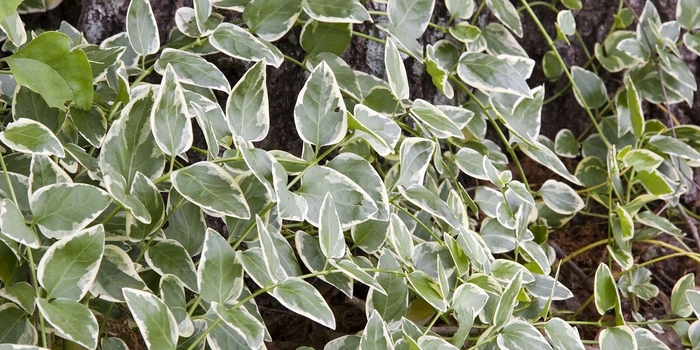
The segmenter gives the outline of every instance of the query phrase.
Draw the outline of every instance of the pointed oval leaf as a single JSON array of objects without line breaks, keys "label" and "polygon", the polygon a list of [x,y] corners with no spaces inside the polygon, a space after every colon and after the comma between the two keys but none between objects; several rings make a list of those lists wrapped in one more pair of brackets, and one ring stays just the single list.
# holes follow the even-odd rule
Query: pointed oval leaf
[{"label": "pointed oval leaf", "polygon": [[458,229],[460,226],[460,222],[450,207],[438,196],[423,186],[414,185],[407,188],[399,187],[400,193],[409,201],[423,210],[444,221],[453,228]]},{"label": "pointed oval leaf", "polygon": [[481,53],[465,53],[460,57],[457,71],[460,78],[466,83],[476,88],[487,92],[489,91],[500,92],[522,96],[529,98],[533,98],[531,91],[524,79],[520,74],[505,61],[495,57]]},{"label": "pointed oval leaf", "polygon": [[104,246],[104,252],[97,275],[94,282],[90,287],[90,292],[101,299],[113,302],[124,302],[125,300],[121,289],[126,287],[134,289],[143,290],[147,287],[136,270],[133,262],[127,253],[117,246],[108,244]]},{"label": "pointed oval leaf", "polygon": [[320,166],[315,166],[308,169],[302,176],[302,184],[296,192],[306,200],[308,207],[306,220],[313,225],[318,227],[320,221],[319,214],[324,199],[327,193],[331,193],[343,230],[354,225],[367,220],[374,216],[378,209],[374,201],[361,187],[346,176],[331,168]]},{"label": "pointed oval leaf", "polygon": [[227,78],[216,66],[198,55],[185,51],[166,48],[162,52],[159,58],[154,65],[155,71],[161,75],[165,75],[167,66],[171,65],[180,82],[206,88],[210,88],[226,92],[230,92],[230,86]]},{"label": "pointed oval leaf", "polygon": [[243,219],[250,219],[250,210],[239,186],[235,181],[232,176],[220,167],[213,163],[207,162],[200,162],[186,168],[176,171],[171,177],[173,185],[179,193],[192,202],[198,204],[201,208],[219,216],[230,216]]},{"label": "pointed oval leaf", "polygon": [[30,201],[31,210],[34,216],[34,221],[41,229],[44,235],[51,238],[62,238],[85,228],[89,223],[100,215],[109,205],[111,201],[109,195],[97,187],[85,184],[74,184],[60,183],[43,187],[32,194]]},{"label": "pointed oval leaf", "polygon": [[627,326],[620,326],[618,327],[612,327],[604,329],[601,331],[599,339],[600,349],[603,350],[626,349],[636,349],[638,348],[635,336],[633,330]]},{"label": "pointed oval leaf", "polygon": [[331,23],[361,23],[367,20],[372,20],[365,7],[361,5],[359,1],[355,0],[302,0],[302,6],[307,14],[312,18],[321,21]]},{"label": "pointed oval leaf", "polygon": [[124,288],[123,293],[128,307],[139,329],[148,348],[175,349],[178,337],[178,327],[177,322],[171,312],[162,300],[150,293],[138,290],[128,288]]},{"label": "pointed oval leaf", "polygon": [[575,94],[576,99],[582,107],[591,109],[598,108],[604,105],[608,99],[607,94],[607,90],[601,78],[594,73],[579,67],[572,67],[572,73],[573,81],[580,93]]},{"label": "pointed oval leaf", "polygon": [[[296,247],[300,257],[305,266],[312,272],[317,272],[324,271],[327,267],[327,260],[322,253],[317,237],[314,237],[302,231],[297,231],[295,238]],[[353,281],[349,278],[342,274],[336,273],[326,275],[319,278],[332,285],[348,296],[352,296],[353,292]]]},{"label": "pointed oval leaf", "polygon": [[246,309],[242,307],[234,309],[228,309],[217,303],[212,303],[212,308],[219,317],[223,320],[225,324],[235,330],[238,334],[244,338],[246,343],[250,349],[258,349],[263,342],[264,328],[263,324],[250,314]]},{"label": "pointed oval leaf", "polygon": [[146,259],[151,268],[163,277],[167,274],[176,276],[187,288],[195,292],[199,292],[197,285],[197,277],[194,265],[187,252],[177,241],[169,240],[165,240],[156,244],[148,249],[145,254]]},{"label": "pointed oval leaf", "polygon": [[418,98],[411,107],[411,111],[412,115],[422,122],[425,127],[436,137],[440,139],[444,139],[450,137],[463,138],[462,130],[443,112],[439,109],[426,101]]},{"label": "pointed oval leaf", "polygon": [[292,311],[306,317],[331,329],[335,329],[336,323],[332,312],[326,302],[316,288],[304,281],[295,277],[291,277],[280,284],[281,285],[272,291],[272,296],[276,298],[280,303]]},{"label": "pointed oval leaf", "polygon": [[99,225],[61,239],[50,247],[42,258],[37,268],[37,279],[48,293],[47,298],[63,298],[78,301],[86,294],[97,275],[104,249],[105,234],[103,226]]},{"label": "pointed oval leaf", "polygon": [[409,88],[407,75],[403,60],[396,46],[391,39],[386,41],[384,56],[387,79],[392,90],[397,97],[402,100],[409,98]]},{"label": "pointed oval leaf", "polygon": [[320,208],[319,221],[319,238],[321,250],[326,257],[330,259],[336,259],[344,257],[346,247],[339,217],[332,197],[330,193],[327,193]]},{"label": "pointed oval leaf", "polygon": [[436,282],[426,273],[417,269],[406,277],[417,294],[421,296],[425,301],[436,309],[442,312],[446,312],[448,306],[444,296],[442,295],[441,290],[437,282]]},{"label": "pointed oval leaf", "polygon": [[493,325],[498,328],[503,327],[511,318],[517,301],[517,297],[520,291],[522,284],[522,271],[519,270],[505,288],[494,312]]},{"label": "pointed oval leaf", "polygon": [[397,0],[389,2],[387,6],[387,13],[393,27],[405,33],[412,38],[418,38],[423,35],[429,23],[435,4],[435,0]]},{"label": "pointed oval leaf", "polygon": [[47,127],[40,123],[30,119],[25,118],[21,118],[13,122],[9,123],[4,131],[0,133],[0,141],[9,147],[20,152],[50,156],[54,155],[61,158],[65,157],[65,152],[58,138]]},{"label": "pointed oval leaf", "polygon": [[377,311],[373,311],[362,333],[359,345],[359,349],[393,350],[394,348],[390,334],[388,330],[387,326],[380,315]]},{"label": "pointed oval leaf", "polygon": [[535,327],[528,323],[518,319],[514,319],[505,326],[498,335],[497,339],[497,343],[500,349],[510,349],[519,348],[531,350],[552,350],[552,348],[543,336]]},{"label": "pointed oval leaf", "polygon": [[402,185],[406,186],[417,185],[422,185],[424,180],[425,174],[430,163],[434,151],[435,143],[427,139],[414,137],[404,139],[400,148],[400,175],[395,185]]},{"label": "pointed oval leaf", "polygon": [[225,305],[229,300],[237,298],[241,293],[243,286],[243,272],[242,265],[237,261],[235,252],[222,236],[217,232],[209,228],[206,231],[206,236],[202,253],[197,272],[197,280],[199,289],[203,300],[210,302],[215,302]]},{"label": "pointed oval leaf", "polygon": [[22,244],[34,249],[38,249],[41,243],[39,237],[36,232],[25,224],[25,219],[17,206],[9,199],[5,198],[0,201],[0,230],[2,234],[18,243]]},{"label": "pointed oval leaf", "polygon": [[252,66],[235,85],[227,101],[226,110],[226,119],[230,129],[233,134],[241,137],[247,141],[256,142],[261,141],[267,136],[270,123],[268,95],[266,85],[266,78],[265,59]]},{"label": "pointed oval leaf", "polygon": [[66,102],[71,101],[81,109],[89,110],[93,101],[92,73],[87,57],[82,50],[71,50],[72,41],[67,35],[54,31],[49,31],[39,35],[6,60],[17,83],[41,95],[46,101],[50,107],[65,109]]},{"label": "pointed oval leaf", "polygon": [[157,92],[153,108],[151,112],[151,128],[157,144],[163,152],[173,157],[186,151],[191,147],[193,140],[193,134],[192,127],[183,90],[178,81],[176,73],[172,66],[168,66],[165,71],[160,87]]},{"label": "pointed oval leaf", "polygon": [[542,197],[546,205],[555,212],[564,215],[572,214],[584,208],[585,204],[579,195],[570,187],[564,183],[553,180],[547,180],[540,189],[539,193]]},{"label": "pointed oval leaf", "polygon": [[231,23],[221,23],[210,37],[211,44],[220,51],[232,57],[243,60],[256,62],[265,59],[268,65],[279,67],[283,61],[283,57],[278,50],[274,51],[247,31]]},{"label": "pointed oval leaf", "polygon": [[157,53],[160,48],[160,39],[157,22],[149,0],[131,0],[128,8],[126,18],[126,32],[131,46],[136,53],[143,56]]},{"label": "pointed oval leaf", "polygon": [[283,37],[292,27],[295,23],[301,12],[301,0],[251,0],[245,7],[243,14],[243,19],[250,30],[261,38],[273,42]]},{"label": "pointed oval leaf", "polygon": [[585,348],[581,340],[578,330],[574,328],[560,318],[553,318],[544,325],[545,332],[551,343],[556,349],[567,350],[584,350]]},{"label": "pointed oval leaf", "polygon": [[302,140],[318,147],[333,144],[340,142],[347,132],[348,123],[345,104],[333,73],[327,63],[321,62],[311,73],[299,95],[294,110],[294,119],[297,130]]},{"label": "pointed oval leaf", "polygon": [[596,272],[594,281],[595,297],[595,304],[599,314],[604,315],[606,311],[618,307],[620,303],[620,299],[615,282],[614,278],[608,266],[604,264],[600,264]]},{"label": "pointed oval leaf", "polygon": [[63,337],[89,349],[96,349],[97,345],[98,331],[98,324],[95,317],[88,307],[75,301],[67,299],[57,299],[50,301],[42,298],[36,300],[37,306],[43,316],[54,328]]}]

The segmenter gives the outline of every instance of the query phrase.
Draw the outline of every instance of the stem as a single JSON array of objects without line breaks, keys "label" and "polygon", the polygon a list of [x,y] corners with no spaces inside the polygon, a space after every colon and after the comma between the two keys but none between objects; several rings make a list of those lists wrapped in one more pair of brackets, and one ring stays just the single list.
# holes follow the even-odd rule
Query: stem
[{"label": "stem", "polygon": [[554,43],[539,19],[535,14],[529,5],[526,0],[520,0],[526,10],[537,26],[540,31],[543,35],[548,45],[555,55],[571,83],[575,93],[578,97],[591,121],[598,132],[606,147],[610,148],[610,143],[605,136],[591,111],[588,107],[579,88],[576,84],[570,71],[557,49]]},{"label": "stem", "polygon": [[[36,269],[36,265],[34,261],[32,252],[31,248],[27,247],[26,251],[28,260],[30,264],[30,268],[32,275],[35,292],[35,296],[37,300],[41,298],[41,294],[40,289],[38,283]],[[44,320],[43,315],[40,311],[37,311],[39,317],[41,338],[43,347],[46,348],[48,347]]]}]

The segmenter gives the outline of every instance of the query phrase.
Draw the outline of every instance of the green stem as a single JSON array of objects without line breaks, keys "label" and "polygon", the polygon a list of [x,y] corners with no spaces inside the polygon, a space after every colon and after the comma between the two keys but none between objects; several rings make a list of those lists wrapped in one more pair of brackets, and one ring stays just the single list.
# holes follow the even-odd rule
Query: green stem
[{"label": "green stem", "polygon": [[569,69],[566,65],[562,57],[558,51],[553,41],[540,21],[526,0],[520,0],[526,10],[535,23],[542,34],[551,50],[552,50],[572,85],[574,91],[579,98],[578,100],[581,102],[589,118],[595,127],[604,143],[609,149],[610,143],[605,136],[591,111],[588,107],[578,86],[577,86]]},{"label": "green stem", "polygon": [[[36,265],[34,261],[32,252],[31,248],[27,247],[26,251],[28,260],[29,260],[33,281],[35,292],[35,296],[37,300],[41,298],[40,288],[38,284],[36,269]],[[45,325],[43,314],[39,311],[37,311],[39,317],[41,338],[43,347],[48,348]]]}]

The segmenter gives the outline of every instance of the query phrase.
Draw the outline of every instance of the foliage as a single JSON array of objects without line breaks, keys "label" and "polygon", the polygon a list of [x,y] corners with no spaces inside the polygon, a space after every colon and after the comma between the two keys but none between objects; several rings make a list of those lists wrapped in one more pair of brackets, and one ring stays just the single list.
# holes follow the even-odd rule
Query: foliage
[{"label": "foliage", "polygon": [[[17,11],[32,12],[31,1],[4,1],[0,7],[0,24],[5,38],[0,85],[3,154],[0,182],[0,297],[0,342],[19,349],[78,346],[90,349],[126,349],[126,343],[104,332],[112,311],[122,304],[150,349],[261,348],[270,337],[254,299],[265,292],[293,312],[333,329],[337,322],[329,304],[309,280],[320,279],[352,298],[355,283],[369,287],[365,305],[368,322],[361,334],[344,336],[328,343],[326,349],[434,349],[473,348],[584,349],[584,342],[599,344],[602,349],[667,348],[654,334],[661,324],[672,324],[686,346],[700,347],[700,298],[692,273],[677,281],[670,300],[674,315],[661,320],[643,320],[637,301],[653,299],[659,292],[646,267],[663,259],[685,257],[700,260],[680,238],[683,234],[671,219],[688,215],[679,198],[693,186],[692,169],[700,165],[700,127],[672,126],[645,117],[644,105],[692,104],[697,82],[679,55],[679,46],[700,54],[699,17],[695,0],[678,0],[677,20],[662,23],[651,1],[637,19],[621,0],[614,27],[585,67],[566,67],[553,40],[567,42],[577,34],[573,11],[581,9],[581,1],[567,0],[558,6],[536,2],[557,12],[557,38],[551,38],[525,0],[517,8],[507,0],[446,0],[451,20],[443,26],[430,22],[434,0],[389,0],[385,12],[369,12],[356,0],[194,0],[194,8],[181,7],[168,41],[162,44],[149,1],[131,0],[124,31],[97,45],[86,42],[78,31],[65,23],[58,31],[26,32]],[[574,254],[606,244],[610,259],[598,267],[592,298],[600,315],[614,309],[613,321],[582,322],[551,304],[574,296],[558,279],[560,263],[548,241],[548,234],[578,215],[597,215],[609,220],[606,237]],[[524,33],[520,15],[531,16],[550,48],[542,63],[547,78],[565,77],[595,130],[588,136],[561,130],[553,141],[540,134],[544,86],[530,88],[527,82],[536,64],[515,40]],[[268,137],[271,116],[266,73],[288,61],[310,72],[294,108],[296,131],[305,144],[299,157],[281,150],[263,150],[253,144]],[[356,71],[340,58],[353,35],[373,41],[384,48],[385,80]],[[423,64],[449,105],[411,98],[405,63],[407,56]],[[249,69],[235,85],[205,57],[218,52],[249,63]],[[273,44],[296,26],[301,26],[300,45],[308,53],[301,62],[285,55]],[[536,186],[527,179],[515,150],[559,175]],[[677,253],[642,262],[634,258],[633,244],[670,246]],[[623,85],[608,92],[601,71],[620,72]],[[575,325],[600,326],[599,340],[582,340]],[[383,38],[353,31],[352,24],[373,21]],[[429,27],[445,36],[423,48],[417,41]],[[454,336],[444,338],[431,330],[438,321],[455,326]],[[206,227],[206,216],[225,220],[227,234]],[[498,20],[480,28],[475,23],[486,6]],[[242,12],[242,21],[225,22],[220,10]],[[506,150],[484,136],[490,124]],[[203,134],[206,150],[192,146],[195,132]],[[581,158],[572,174],[561,158]],[[475,178],[479,186],[468,191],[459,179]],[[669,234],[682,248],[654,239]]]}]

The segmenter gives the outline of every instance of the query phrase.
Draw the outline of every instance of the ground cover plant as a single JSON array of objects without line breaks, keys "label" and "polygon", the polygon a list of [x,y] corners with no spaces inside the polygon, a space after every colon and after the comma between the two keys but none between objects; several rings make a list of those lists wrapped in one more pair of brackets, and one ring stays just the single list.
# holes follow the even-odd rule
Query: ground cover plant
[{"label": "ground cover plant", "polygon": [[[25,30],[20,13],[44,11],[57,4],[39,1],[5,0],[0,5],[4,57],[0,59],[0,167],[0,349],[206,349],[259,349],[273,341],[258,303],[264,298],[332,330],[339,322],[332,295],[342,295],[364,314],[362,329],[336,334],[324,349],[585,349],[635,349],[700,348],[700,290],[695,288],[700,246],[696,223],[700,216],[681,202],[681,196],[697,187],[692,171],[700,165],[700,127],[679,124],[672,114],[674,105],[692,103],[698,85],[683,56],[700,53],[700,4],[694,0],[678,0],[676,19],[664,22],[651,1],[639,13],[621,0],[613,28],[589,56],[588,65],[568,67],[557,48],[579,39],[574,16],[582,1],[446,0],[449,23],[430,23],[435,0],[389,0],[382,11],[369,11],[358,0],[198,0],[177,10],[176,26],[162,43],[149,0],[130,1],[125,31],[99,43],[88,43],[80,32],[65,22],[58,30]],[[269,133],[275,97],[267,92],[267,73],[285,64],[295,64],[308,72],[293,112],[296,131],[304,145],[302,150],[261,149],[258,142],[276,135]],[[540,134],[543,104],[572,93],[590,120],[590,129],[579,135],[563,128],[553,140]],[[381,44],[384,74],[378,77],[355,70],[341,58],[353,36]],[[581,217],[601,221],[592,240],[564,254],[550,234]],[[440,93],[434,100],[411,98],[406,59],[426,69]],[[529,58],[516,39],[524,34],[521,16],[532,19],[549,50],[540,63]],[[245,63],[246,73],[234,82],[206,58],[219,54]],[[677,260],[689,266],[683,276],[664,282],[651,274],[654,264]],[[274,43],[296,27],[302,27],[297,41],[306,54],[300,61],[284,53]],[[527,85],[536,66],[550,79],[567,80],[568,86],[545,99],[544,86]],[[550,36],[532,8],[543,7],[556,13],[556,36]],[[593,250],[600,255],[591,277],[571,262]],[[429,28],[445,35],[423,46],[417,40]],[[579,276],[575,286],[562,278],[564,268]],[[525,169],[534,166],[550,171],[536,179]],[[666,312],[648,312],[663,295]],[[650,106],[668,112],[659,119],[649,118]],[[477,20],[485,10],[494,15],[488,23]],[[374,28],[368,33],[354,30],[361,22]]]}]

